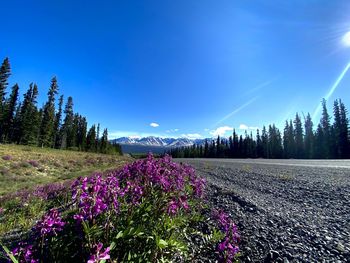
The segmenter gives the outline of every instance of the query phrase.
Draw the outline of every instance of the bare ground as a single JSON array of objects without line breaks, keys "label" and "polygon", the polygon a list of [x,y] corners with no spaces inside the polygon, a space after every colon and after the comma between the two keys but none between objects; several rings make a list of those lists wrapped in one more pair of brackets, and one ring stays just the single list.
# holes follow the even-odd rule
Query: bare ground
[{"label": "bare ground", "polygon": [[350,262],[350,161],[342,161],[254,160],[204,159],[178,159],[178,161],[189,163],[196,168],[198,174],[206,178],[208,182],[208,201],[211,206],[220,207],[231,214],[238,226],[242,238],[240,246],[242,251],[241,261],[247,262]]}]

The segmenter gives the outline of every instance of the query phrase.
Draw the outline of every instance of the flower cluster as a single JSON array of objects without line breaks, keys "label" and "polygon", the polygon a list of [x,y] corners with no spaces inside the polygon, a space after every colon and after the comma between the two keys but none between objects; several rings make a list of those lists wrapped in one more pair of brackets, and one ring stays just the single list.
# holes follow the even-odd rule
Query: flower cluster
[{"label": "flower cluster", "polygon": [[72,190],[73,201],[77,203],[80,212],[73,217],[78,220],[91,220],[97,217],[106,210],[114,210],[117,214],[121,199],[131,205],[139,205],[143,196],[144,197],[154,190],[159,192],[161,195],[168,196],[167,213],[174,215],[182,208],[186,210],[190,209],[187,199],[190,197],[185,188],[186,182],[191,188],[191,195],[196,198],[201,198],[203,195],[205,184],[204,180],[196,176],[193,168],[189,166],[180,164],[173,162],[169,156],[159,159],[155,159],[151,154],[145,159],[139,160],[125,166],[120,170],[110,172],[106,178],[99,174],[95,174],[91,177],[79,178],[73,183]]},{"label": "flower cluster", "polygon": [[34,258],[34,250],[33,245],[29,245],[25,243],[21,242],[19,242],[18,247],[14,248],[11,252],[13,256],[15,256],[20,259],[19,262],[32,263],[39,263],[39,260]]},{"label": "flower cluster", "polygon": [[89,261],[88,259],[87,263],[97,263],[101,261],[99,260],[105,260],[110,259],[110,254],[109,256],[110,248],[111,247],[107,247],[104,251],[102,251],[103,245],[102,243],[99,243],[93,247],[95,247],[95,252],[94,254],[90,256]]},{"label": "flower cluster", "polygon": [[[150,154],[147,158],[139,160],[125,166],[121,169],[104,173],[96,173],[88,177],[80,178],[71,183],[71,199],[65,207],[67,217],[63,220],[57,209],[50,209],[34,227],[36,235],[32,235],[28,241],[32,246],[21,244],[14,253],[23,262],[35,263],[34,255],[44,262],[53,262],[59,256],[67,257],[70,261],[73,255],[92,263],[108,260],[112,256],[119,260],[124,258],[132,249],[136,259],[140,255],[140,259],[151,261],[161,254],[166,255],[171,255],[171,249],[184,250],[181,244],[183,236],[175,231],[185,225],[192,215],[196,215],[201,207],[206,181],[195,174],[195,170],[190,166],[175,162],[168,156],[157,159]],[[239,238],[236,226],[223,211],[215,211],[214,216],[225,236],[217,248],[222,261],[227,262],[234,260],[239,250],[237,245]],[[57,198],[63,199],[60,192],[68,193],[66,184],[51,184],[47,186],[38,187],[33,193],[22,193],[26,197],[35,196],[46,200],[50,199],[50,204],[54,203]],[[174,237],[176,232],[179,236],[179,242],[174,242],[178,248],[154,248],[154,241],[156,237],[165,241],[169,236]],[[80,243],[61,252],[56,250],[55,243],[66,244],[67,240],[72,240],[76,235],[80,237],[73,240]],[[167,222],[169,229],[164,229],[164,221]],[[103,244],[115,244],[105,248]],[[77,254],[76,247],[83,248]],[[58,233],[65,228],[64,233]],[[176,220],[180,218],[184,220]]]},{"label": "flower cluster", "polygon": [[59,212],[55,209],[51,209],[47,214],[43,216],[42,220],[41,220],[36,224],[35,228],[41,235],[42,236],[46,235],[45,236],[53,234],[57,235],[57,232],[62,231],[63,227],[66,224],[62,220]]},{"label": "flower cluster", "polygon": [[240,239],[240,237],[237,230],[237,226],[235,225],[231,219],[224,211],[220,210],[214,210],[213,212],[213,216],[215,220],[217,220],[218,223],[222,231],[224,232],[225,236],[222,242],[220,242],[217,248],[218,252],[219,252],[221,261],[223,262],[232,263],[239,251],[238,243]]}]

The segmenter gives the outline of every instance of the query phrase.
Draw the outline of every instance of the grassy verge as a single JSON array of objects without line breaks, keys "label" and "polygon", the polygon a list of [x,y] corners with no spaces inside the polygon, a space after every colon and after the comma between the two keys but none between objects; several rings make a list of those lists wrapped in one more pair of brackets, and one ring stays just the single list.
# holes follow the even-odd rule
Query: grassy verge
[{"label": "grassy verge", "polygon": [[119,167],[130,161],[130,158],[114,155],[106,155],[102,154],[81,152],[60,150],[17,145],[0,145],[0,197],[19,190],[30,189],[39,185],[63,181],[81,176],[88,175],[96,171],[104,171],[110,169]]}]

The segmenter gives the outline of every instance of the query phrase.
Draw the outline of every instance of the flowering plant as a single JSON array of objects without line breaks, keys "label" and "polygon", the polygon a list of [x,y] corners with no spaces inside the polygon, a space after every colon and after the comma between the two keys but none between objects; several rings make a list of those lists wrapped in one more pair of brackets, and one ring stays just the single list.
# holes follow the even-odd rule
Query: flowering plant
[{"label": "flowering plant", "polygon": [[[205,180],[197,176],[194,169],[187,165],[174,162],[169,156],[157,159],[148,154],[148,157],[126,165],[122,169],[109,172],[107,174],[95,173],[89,177],[79,178],[71,184],[71,196],[61,213],[56,209],[50,209],[36,224],[25,246],[21,243],[14,251],[12,256],[18,256],[19,262],[34,262],[38,259],[42,262],[100,262],[113,259],[119,262],[150,262],[161,261],[172,262],[180,257],[182,261],[191,261],[191,256],[188,248],[191,244],[188,237],[194,232],[193,226],[202,218],[205,184]],[[220,211],[215,213],[215,217],[223,234],[224,238],[217,247],[221,262],[231,262],[236,258],[238,251],[237,243],[239,238],[236,227],[227,215]],[[39,191],[39,196],[46,198],[50,196]],[[22,256],[30,254],[30,261]]]}]

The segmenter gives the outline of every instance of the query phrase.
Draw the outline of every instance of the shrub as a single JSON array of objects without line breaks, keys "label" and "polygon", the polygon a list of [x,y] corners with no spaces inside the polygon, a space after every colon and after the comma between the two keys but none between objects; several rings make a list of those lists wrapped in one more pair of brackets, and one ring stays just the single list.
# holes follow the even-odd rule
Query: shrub
[{"label": "shrub", "polygon": [[[151,154],[145,159],[139,160],[125,166],[121,169],[104,175],[96,173],[89,177],[79,178],[72,184],[71,200],[67,201],[70,206],[63,209],[50,209],[34,227],[29,239],[22,242],[7,255],[17,257],[20,262],[87,262],[99,262],[111,259],[117,262],[172,262],[180,258],[180,261],[190,261],[188,246],[192,245],[187,237],[198,230],[192,227],[202,218],[205,181],[196,175],[192,167],[172,162],[171,158],[167,156],[156,160]],[[222,262],[232,262],[237,258],[239,250],[237,244],[239,238],[236,227],[226,214],[221,211],[215,211],[214,216],[220,228],[211,225],[207,238],[211,241],[201,249],[210,249],[219,235],[221,241],[217,247],[217,254]],[[48,197],[49,190],[41,189],[36,196]],[[54,188],[56,193],[59,187]]]},{"label": "shrub", "polygon": [[34,160],[29,160],[28,162],[31,166],[36,167],[40,166],[39,165],[38,161]]},{"label": "shrub", "polygon": [[3,161],[4,160],[8,160],[7,161],[12,159],[12,156],[10,155],[6,155],[2,156]]}]

